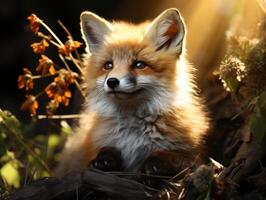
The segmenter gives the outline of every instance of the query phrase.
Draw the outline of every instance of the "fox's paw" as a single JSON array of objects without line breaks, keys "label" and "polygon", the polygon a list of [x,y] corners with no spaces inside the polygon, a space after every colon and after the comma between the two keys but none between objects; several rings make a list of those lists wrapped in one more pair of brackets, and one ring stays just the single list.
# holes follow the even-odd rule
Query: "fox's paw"
[{"label": "fox's paw", "polygon": [[[141,168],[141,172],[147,175],[151,175],[153,176],[148,176],[144,179],[144,183],[151,186],[155,187],[159,187],[163,184],[161,176],[172,177],[176,175],[180,172],[187,167],[191,166],[192,160],[191,158],[190,158],[185,154],[179,152],[173,151],[156,151],[150,155],[144,163]],[[156,177],[156,176],[160,176],[161,177]]]},{"label": "fox's paw", "polygon": [[101,149],[97,156],[91,163],[91,167],[104,171],[120,171],[122,168],[122,164],[121,153],[116,149],[112,147],[105,147]]}]

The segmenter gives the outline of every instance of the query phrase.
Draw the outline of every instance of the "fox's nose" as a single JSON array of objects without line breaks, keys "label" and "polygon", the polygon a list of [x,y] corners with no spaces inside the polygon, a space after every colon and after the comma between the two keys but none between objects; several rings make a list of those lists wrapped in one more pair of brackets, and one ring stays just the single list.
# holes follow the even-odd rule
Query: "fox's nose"
[{"label": "fox's nose", "polygon": [[119,84],[121,82],[116,78],[109,78],[107,81],[107,85],[112,89],[116,88]]}]

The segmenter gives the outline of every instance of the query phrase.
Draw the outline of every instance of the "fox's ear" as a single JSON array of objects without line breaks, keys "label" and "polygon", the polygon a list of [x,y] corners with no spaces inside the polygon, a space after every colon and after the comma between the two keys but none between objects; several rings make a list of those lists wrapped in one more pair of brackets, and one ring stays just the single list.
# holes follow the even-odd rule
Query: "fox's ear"
[{"label": "fox's ear", "polygon": [[95,14],[91,12],[87,11],[81,13],[80,20],[81,31],[84,41],[85,39],[86,45],[88,50],[92,53],[101,45],[104,40],[104,37],[111,31],[112,27],[112,26],[109,22]]},{"label": "fox's ear", "polygon": [[183,42],[185,34],[185,26],[182,18],[180,15],[178,10],[174,8],[171,8],[166,10],[162,13],[156,18],[155,18],[151,24],[148,28],[146,32],[145,38],[148,38],[155,46],[157,50],[163,50],[167,49],[176,52],[177,54],[181,54],[183,45]]}]

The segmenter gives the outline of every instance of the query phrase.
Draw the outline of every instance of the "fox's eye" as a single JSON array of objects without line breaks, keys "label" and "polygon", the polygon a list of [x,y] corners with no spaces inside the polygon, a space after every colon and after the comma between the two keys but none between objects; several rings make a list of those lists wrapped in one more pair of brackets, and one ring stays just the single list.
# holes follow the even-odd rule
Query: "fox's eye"
[{"label": "fox's eye", "polygon": [[113,66],[112,62],[108,61],[109,62],[106,62],[103,68],[105,70],[110,70],[114,67]]},{"label": "fox's eye", "polygon": [[133,67],[138,69],[142,69],[146,67],[147,65],[145,62],[141,61],[137,61],[133,63]]}]

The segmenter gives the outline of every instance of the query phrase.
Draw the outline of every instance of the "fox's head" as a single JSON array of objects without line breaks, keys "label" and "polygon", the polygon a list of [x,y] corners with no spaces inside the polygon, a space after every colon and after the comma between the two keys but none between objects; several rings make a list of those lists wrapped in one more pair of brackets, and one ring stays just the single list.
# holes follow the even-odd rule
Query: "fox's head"
[{"label": "fox's head", "polygon": [[177,9],[168,9],[161,14],[151,22],[135,25],[122,22],[109,22],[102,18],[90,12],[83,12],[81,15],[81,31],[86,44],[88,54],[86,55],[84,63],[87,71],[86,80],[89,90],[89,103],[91,107],[104,115],[109,116],[122,111],[128,112],[132,111],[148,113],[159,113],[165,111],[170,106],[176,95],[177,87],[177,75],[180,75],[180,63],[184,49],[185,26],[181,17]]}]

